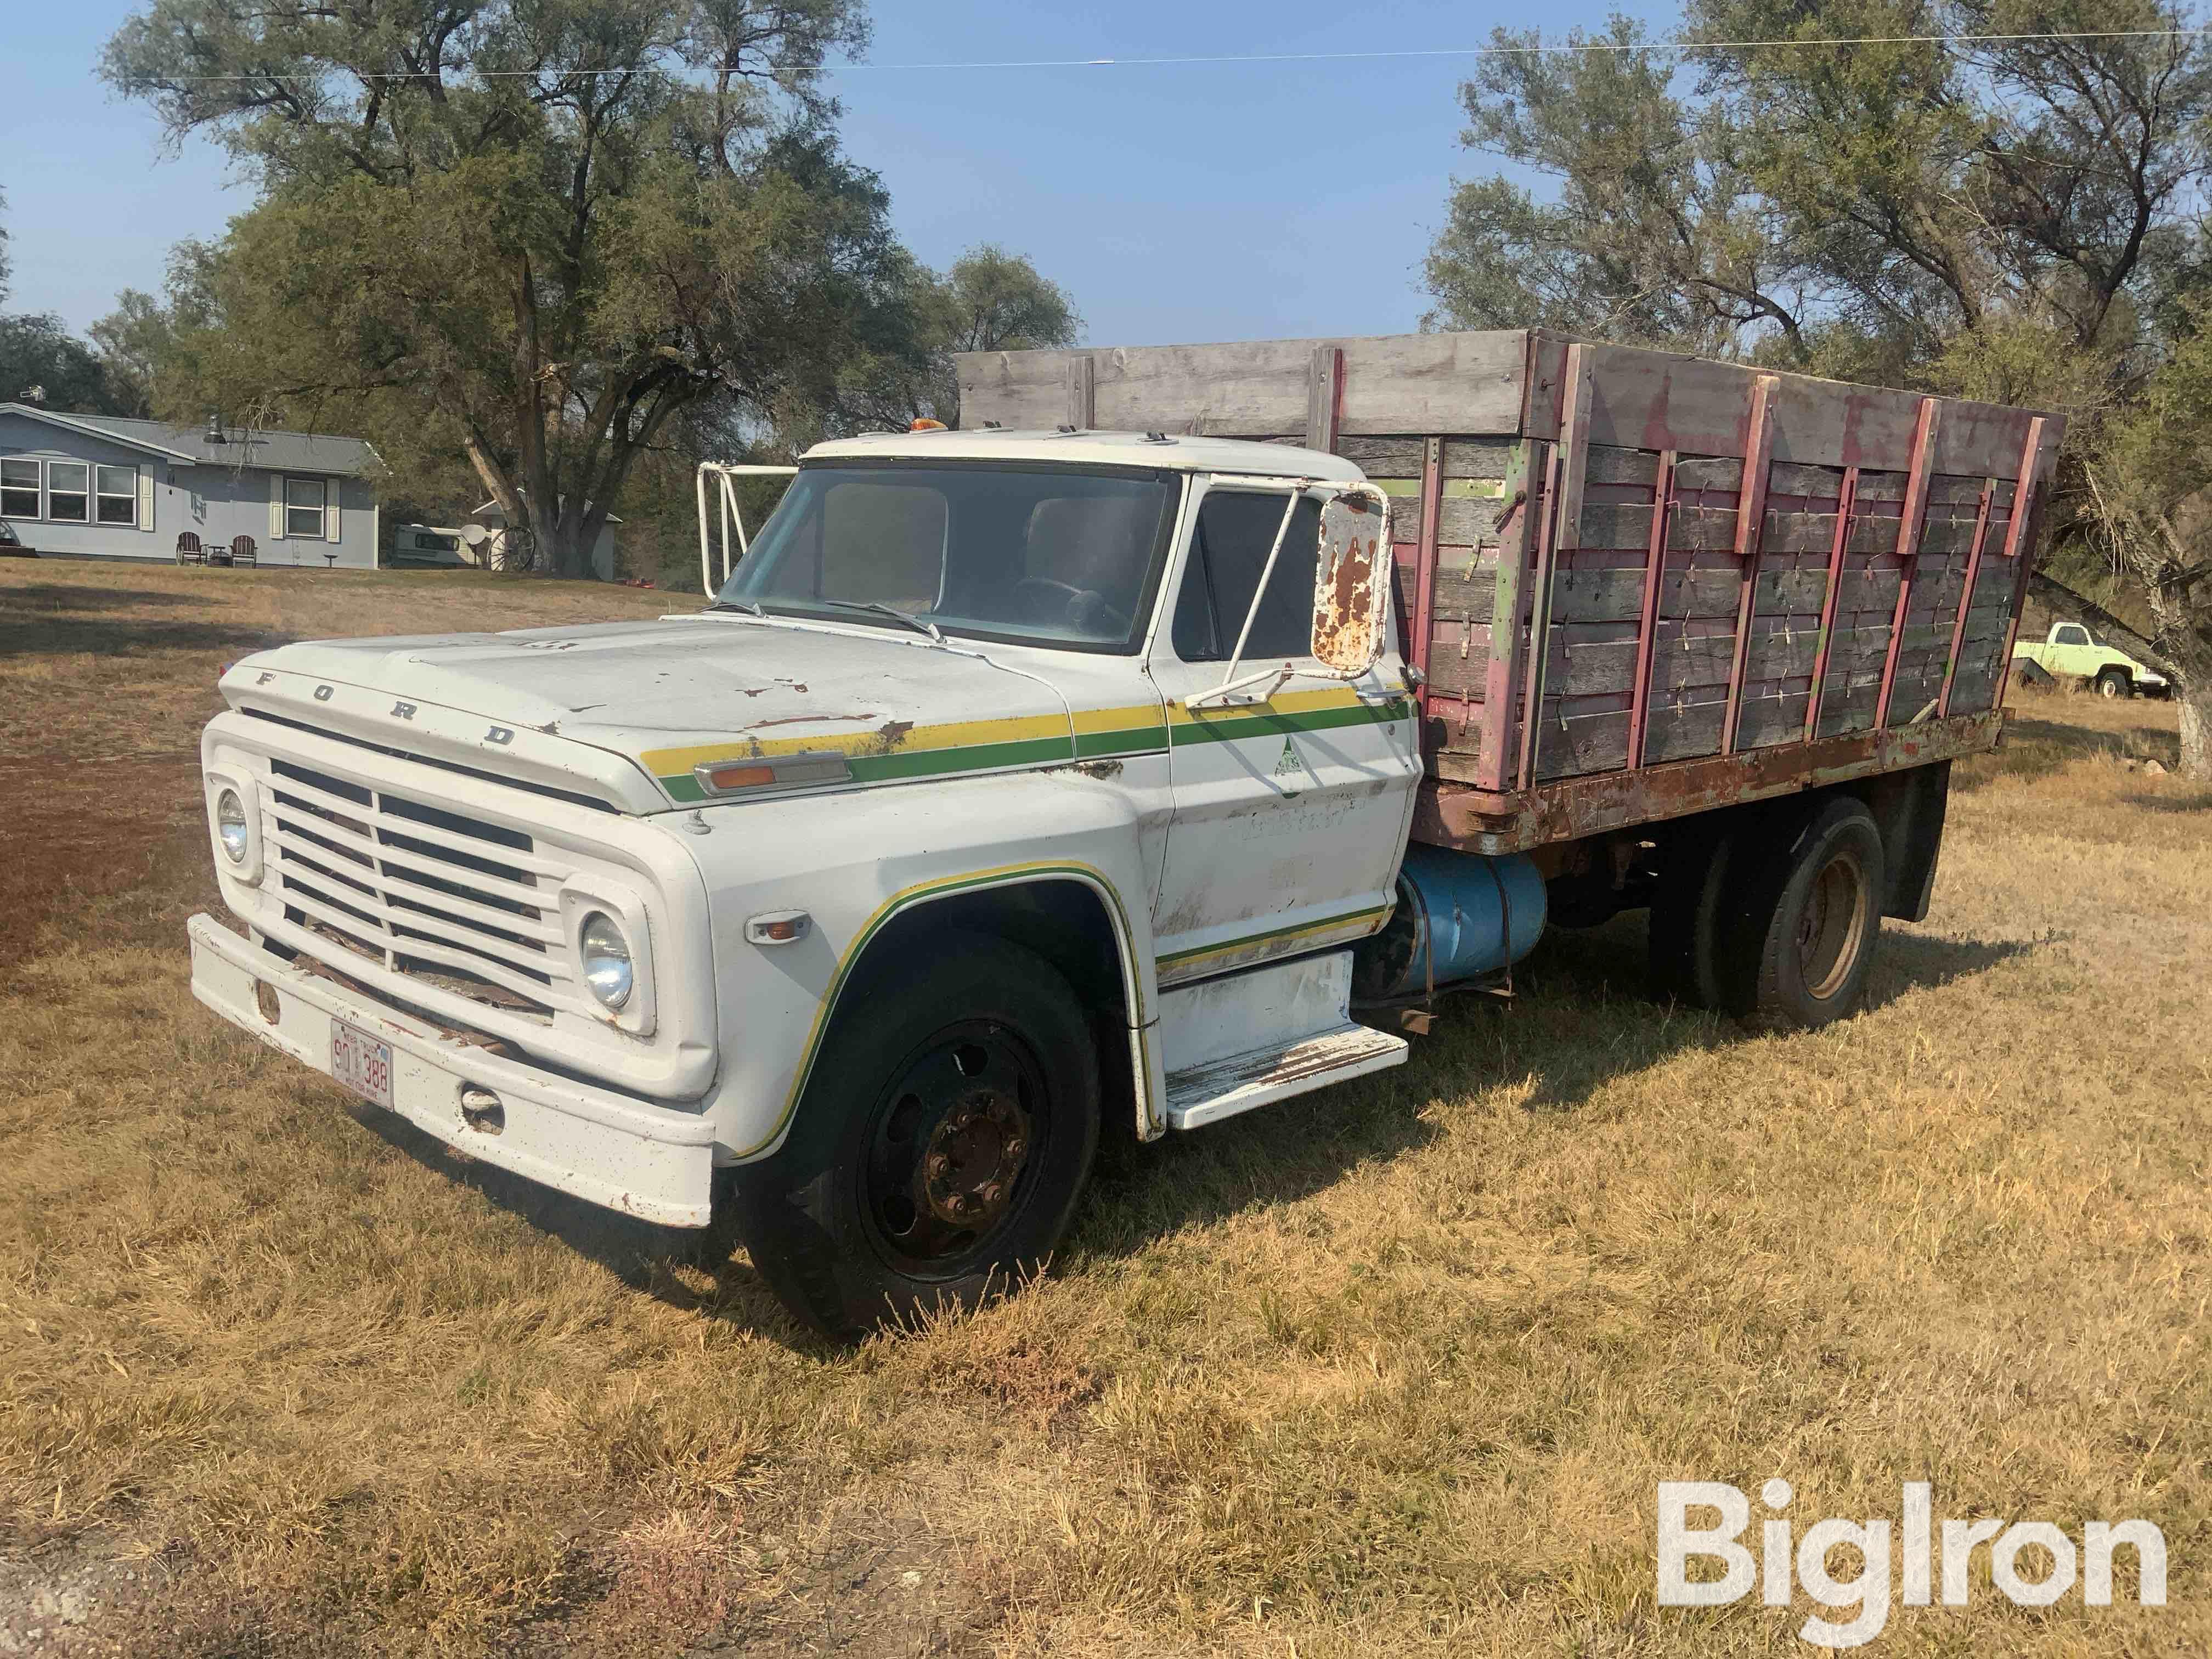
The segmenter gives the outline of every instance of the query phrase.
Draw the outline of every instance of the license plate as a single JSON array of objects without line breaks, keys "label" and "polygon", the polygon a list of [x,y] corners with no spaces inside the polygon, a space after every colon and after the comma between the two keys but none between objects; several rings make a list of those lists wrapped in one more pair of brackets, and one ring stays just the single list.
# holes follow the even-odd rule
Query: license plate
[{"label": "license plate", "polygon": [[386,1109],[394,1109],[392,1047],[334,1018],[331,1041],[331,1074],[336,1080],[372,1103]]}]

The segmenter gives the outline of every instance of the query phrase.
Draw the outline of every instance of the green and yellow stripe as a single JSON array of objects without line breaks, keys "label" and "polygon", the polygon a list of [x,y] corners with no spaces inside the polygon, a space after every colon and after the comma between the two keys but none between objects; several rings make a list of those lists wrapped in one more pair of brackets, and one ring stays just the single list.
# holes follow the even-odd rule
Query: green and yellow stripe
[{"label": "green and yellow stripe", "polygon": [[1371,704],[1347,686],[1316,690],[1279,693],[1261,704],[1192,712],[1176,703],[1164,709],[1156,704],[1079,711],[1070,724],[1059,716],[1028,716],[850,732],[803,738],[757,738],[642,751],[638,758],[674,800],[690,805],[705,798],[691,772],[700,764],[805,752],[845,754],[855,780],[869,783],[1158,753],[1175,746],[1377,724],[1410,717],[1410,703],[1403,697]]},{"label": "green and yellow stripe", "polygon": [[1391,913],[1394,905],[1384,903],[1288,927],[1261,931],[1216,944],[1160,955],[1157,960],[1162,973],[1174,972],[1180,976],[1228,957],[1264,946],[1278,948],[1315,941],[1323,935],[1348,931],[1363,937],[1380,927]]}]

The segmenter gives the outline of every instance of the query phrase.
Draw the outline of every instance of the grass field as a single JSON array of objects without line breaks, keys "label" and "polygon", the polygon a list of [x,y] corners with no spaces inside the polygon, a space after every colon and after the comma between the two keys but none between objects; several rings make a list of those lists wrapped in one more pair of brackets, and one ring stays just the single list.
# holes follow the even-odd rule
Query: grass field
[{"label": "grass field", "polygon": [[2111,1608],[2016,1608],[1991,1592],[1983,1551],[1968,1607],[1895,1608],[1878,1652],[2065,1655],[2212,1651],[2208,1131],[2212,1129],[2212,795],[2139,764],[2175,758],[2170,707],[2027,697],[2002,752],[1961,767],[1930,920],[1889,927],[1868,1013],[1821,1034],[1761,1037],[1641,1000],[1641,918],[1546,942],[1510,1008],[1455,1005],[1403,1068],[1149,1148],[1112,1147],[1053,1277],[980,1316],[839,1354],[802,1338],[738,1258],[717,1277],[672,1265],[652,1235],[505,1180],[354,1108],[337,1089],[220,1024],[190,1000],[183,920],[214,901],[194,748],[221,664],[281,638],[653,615],[684,598],[488,578],[132,569],[0,563],[0,1652],[671,1654],[732,1648],[783,1653],[1741,1654],[1792,1652],[1811,1606],[1654,1608],[1655,1483],[1669,1478],[1794,1484],[1793,1520],[1898,1515],[1901,1481],[1930,1480],[1938,1516],[2155,1521],[2169,1542],[2169,1606]]}]

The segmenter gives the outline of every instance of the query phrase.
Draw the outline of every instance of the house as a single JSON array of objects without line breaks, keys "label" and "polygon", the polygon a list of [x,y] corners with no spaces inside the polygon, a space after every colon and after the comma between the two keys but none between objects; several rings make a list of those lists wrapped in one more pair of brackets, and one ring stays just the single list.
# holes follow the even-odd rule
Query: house
[{"label": "house", "polygon": [[143,420],[57,412],[20,403],[0,404],[0,520],[23,546],[43,553],[167,562],[173,559],[179,535],[191,532],[208,550],[228,546],[238,534],[253,537],[261,565],[373,568],[377,563],[379,507],[374,478],[381,465],[371,445],[357,439],[280,431],[225,431]]},{"label": "house", "polygon": [[[495,569],[503,568],[508,538],[508,527],[506,514],[495,499],[483,503],[471,514],[472,519],[489,533],[484,542],[474,549],[473,556],[486,567]],[[613,580],[616,572],[614,528],[624,520],[611,514],[606,518],[592,549],[591,570],[600,580]]]}]

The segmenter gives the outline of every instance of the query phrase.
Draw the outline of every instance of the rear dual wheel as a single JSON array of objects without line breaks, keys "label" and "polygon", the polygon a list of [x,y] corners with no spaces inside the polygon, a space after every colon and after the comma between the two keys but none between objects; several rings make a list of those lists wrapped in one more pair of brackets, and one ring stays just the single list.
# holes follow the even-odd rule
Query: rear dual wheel
[{"label": "rear dual wheel", "polygon": [[1806,814],[1739,814],[1729,827],[1686,830],[1671,854],[1650,913],[1654,989],[1661,995],[1771,1025],[1814,1028],[1855,1013],[1863,1000],[1879,933],[1886,877],[1881,832],[1864,805],[1852,797],[1834,797]]}]

